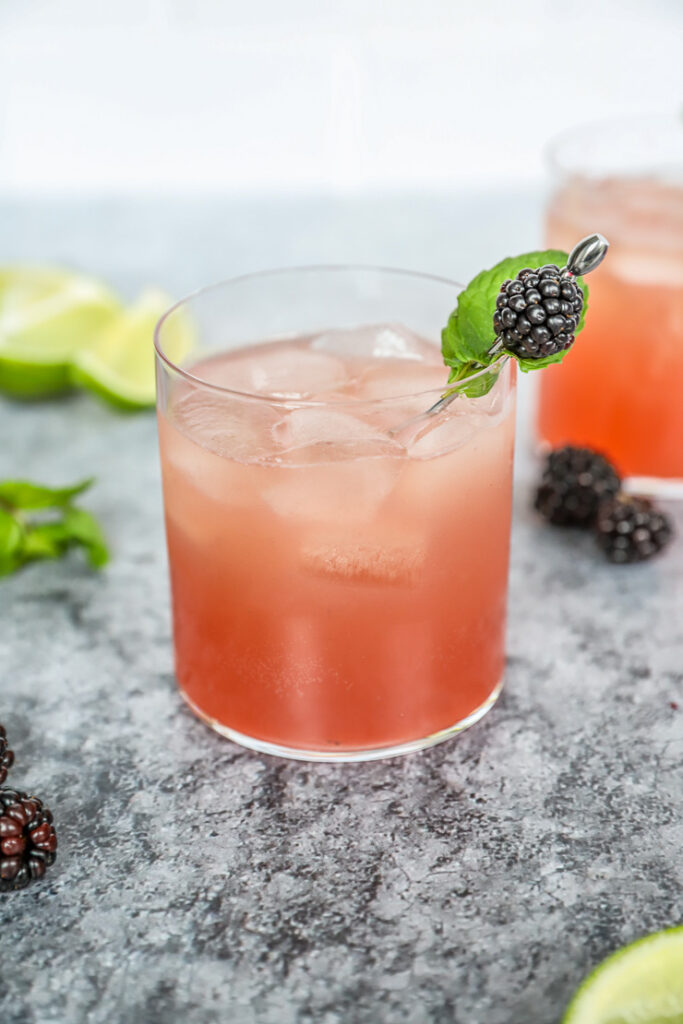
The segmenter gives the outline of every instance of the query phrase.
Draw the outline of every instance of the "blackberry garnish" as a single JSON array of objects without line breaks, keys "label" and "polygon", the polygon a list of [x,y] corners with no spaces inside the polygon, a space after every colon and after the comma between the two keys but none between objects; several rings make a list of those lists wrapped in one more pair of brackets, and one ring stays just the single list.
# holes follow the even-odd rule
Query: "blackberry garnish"
[{"label": "blackberry garnish", "polygon": [[0,723],[0,786],[2,786],[7,778],[7,774],[14,762],[14,755],[7,745],[6,731],[4,726]]},{"label": "blackberry garnish", "polygon": [[0,792],[0,893],[25,888],[32,880],[41,878],[56,858],[57,840],[51,812],[38,798],[4,787]]},{"label": "blackberry garnish", "polygon": [[648,499],[621,494],[600,504],[596,525],[597,542],[609,560],[615,563],[623,564],[646,560],[656,554],[666,546],[673,534],[671,523],[667,516],[656,508]]},{"label": "blackberry garnish", "polygon": [[538,269],[525,268],[513,279],[504,282],[497,297],[493,323],[495,333],[505,350],[521,359],[542,359],[568,349],[574,341],[584,302],[583,293],[568,268],[562,270],[553,264],[548,264]]},{"label": "blackberry garnish", "polygon": [[616,495],[620,487],[620,479],[614,468],[605,457],[587,448],[567,446],[550,453],[547,459],[541,482],[536,493],[534,505],[543,517],[554,525],[588,527],[594,523],[601,502]]}]

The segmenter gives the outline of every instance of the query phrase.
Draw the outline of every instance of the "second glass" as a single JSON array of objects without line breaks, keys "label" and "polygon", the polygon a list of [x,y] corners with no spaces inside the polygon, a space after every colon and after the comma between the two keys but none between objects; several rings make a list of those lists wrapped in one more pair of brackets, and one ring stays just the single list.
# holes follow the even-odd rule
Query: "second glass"
[{"label": "second glass", "polygon": [[663,117],[624,120],[581,128],[558,141],[550,152],[557,183],[548,211],[547,243],[568,251],[578,237],[598,229],[611,243],[610,255],[589,280],[589,320],[580,342],[559,366],[551,366],[541,375],[538,429],[541,440],[553,447],[569,443],[589,446],[611,457],[623,476],[643,478],[646,490],[674,493],[683,483],[683,219],[683,120]]},{"label": "second glass", "polygon": [[[514,364],[502,359],[494,388],[482,398],[459,397],[435,414],[426,413],[444,392],[447,377],[438,342],[459,290],[453,282],[404,272],[347,268],[280,271],[245,277],[205,290],[169,311],[157,329],[158,413],[172,594],[177,678],[184,698],[203,719],[228,737],[257,750],[303,759],[358,760],[408,752],[444,739],[477,720],[496,700],[503,674],[514,424]],[[182,367],[168,358],[166,341],[190,322],[200,346]]]}]

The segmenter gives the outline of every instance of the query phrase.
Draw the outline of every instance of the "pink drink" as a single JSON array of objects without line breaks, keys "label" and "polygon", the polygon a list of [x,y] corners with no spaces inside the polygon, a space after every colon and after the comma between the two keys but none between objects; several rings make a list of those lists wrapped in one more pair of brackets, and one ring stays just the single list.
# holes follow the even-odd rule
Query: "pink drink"
[{"label": "pink drink", "polygon": [[541,375],[538,426],[540,437],[554,446],[570,442],[593,447],[609,455],[624,475],[683,479],[683,397],[680,383],[683,378],[683,188],[646,179],[591,181],[575,178],[557,193],[548,212],[548,244],[568,250],[575,239],[598,227],[611,241],[609,258],[590,279],[589,319],[579,344],[566,357],[561,366],[551,367]]},{"label": "pink drink", "polygon": [[491,393],[479,399],[458,398],[436,416],[424,415],[443,392],[447,376],[438,347],[395,325],[377,325],[344,331],[332,331],[214,354],[188,368],[191,375],[160,382],[159,426],[172,591],[177,678],[185,699],[205,720],[230,737],[255,748],[295,756],[329,759],[364,758],[419,748],[471,723],[489,707],[499,690],[503,672],[514,421],[514,367],[506,363]]},{"label": "pink drink", "polygon": [[589,277],[588,318],[579,343],[568,352],[561,365],[548,367],[540,376],[537,426],[539,439],[552,447],[570,443],[594,448],[609,456],[623,476],[640,479],[646,490],[680,495],[683,478],[683,217],[683,122],[678,114],[629,117],[583,126],[559,138],[551,148],[551,161],[556,183],[547,213],[547,243],[568,251],[581,236],[598,230],[610,240],[609,258]]}]

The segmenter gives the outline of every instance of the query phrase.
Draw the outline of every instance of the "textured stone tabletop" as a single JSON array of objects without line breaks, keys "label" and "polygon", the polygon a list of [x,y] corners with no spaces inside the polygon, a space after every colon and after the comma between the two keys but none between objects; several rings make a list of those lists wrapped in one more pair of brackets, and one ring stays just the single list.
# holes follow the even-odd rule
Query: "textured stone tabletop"
[{"label": "textured stone tabletop", "polygon": [[[44,883],[0,900],[0,1018],[4,1024],[213,1024],[553,1024],[585,972],[617,945],[683,919],[683,509],[675,511],[679,535],[667,556],[641,568],[611,568],[597,557],[590,539],[543,529],[527,509],[534,468],[523,433],[518,454],[512,557],[507,687],[487,719],[454,741],[402,760],[342,766],[289,763],[248,753],[217,737],[187,713],[174,688],[154,416],[116,414],[86,397],[29,407],[0,401],[0,473],[66,483],[96,472],[99,481],[88,500],[109,534],[115,557],[103,575],[92,575],[77,558],[33,567],[0,584],[0,711],[19,759],[12,780],[49,798],[59,829],[60,856]],[[64,261],[94,270],[128,292],[155,280],[178,293],[248,266],[355,257],[467,275],[501,248],[474,240],[471,202],[391,202],[192,203],[138,202],[0,205],[0,260]],[[535,206],[497,227],[506,245],[529,229]],[[468,258],[447,257],[459,229]]]}]

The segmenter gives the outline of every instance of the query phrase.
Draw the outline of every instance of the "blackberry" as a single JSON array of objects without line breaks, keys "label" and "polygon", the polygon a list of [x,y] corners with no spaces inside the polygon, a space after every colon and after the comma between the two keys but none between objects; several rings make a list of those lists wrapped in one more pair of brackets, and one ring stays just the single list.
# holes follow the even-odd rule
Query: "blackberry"
[{"label": "blackberry", "polygon": [[620,479],[614,468],[605,457],[587,448],[565,446],[550,453],[547,459],[541,482],[536,492],[534,505],[544,518],[554,525],[587,527],[592,525],[596,518],[600,502],[617,494],[620,487]]},{"label": "blackberry", "polygon": [[671,523],[668,517],[654,506],[648,499],[621,494],[602,503],[599,509],[596,525],[596,532],[598,544],[611,562],[623,564],[646,560],[656,554],[667,545],[673,534]]},{"label": "blackberry", "polygon": [[57,840],[51,812],[38,798],[4,787],[0,792],[0,893],[24,888],[33,880],[43,877],[48,866],[55,861]]},{"label": "blackberry", "polygon": [[574,340],[584,302],[583,293],[570,272],[565,268],[561,271],[555,264],[549,264],[537,269],[526,268],[520,271],[515,278],[504,282],[497,297],[493,323],[495,333],[505,350],[519,358],[536,360],[551,356],[570,347]]},{"label": "blackberry", "polygon": [[14,762],[14,755],[12,751],[8,749],[7,744],[6,731],[4,726],[0,723],[0,786],[2,786],[6,780],[8,771],[12,766]]}]

